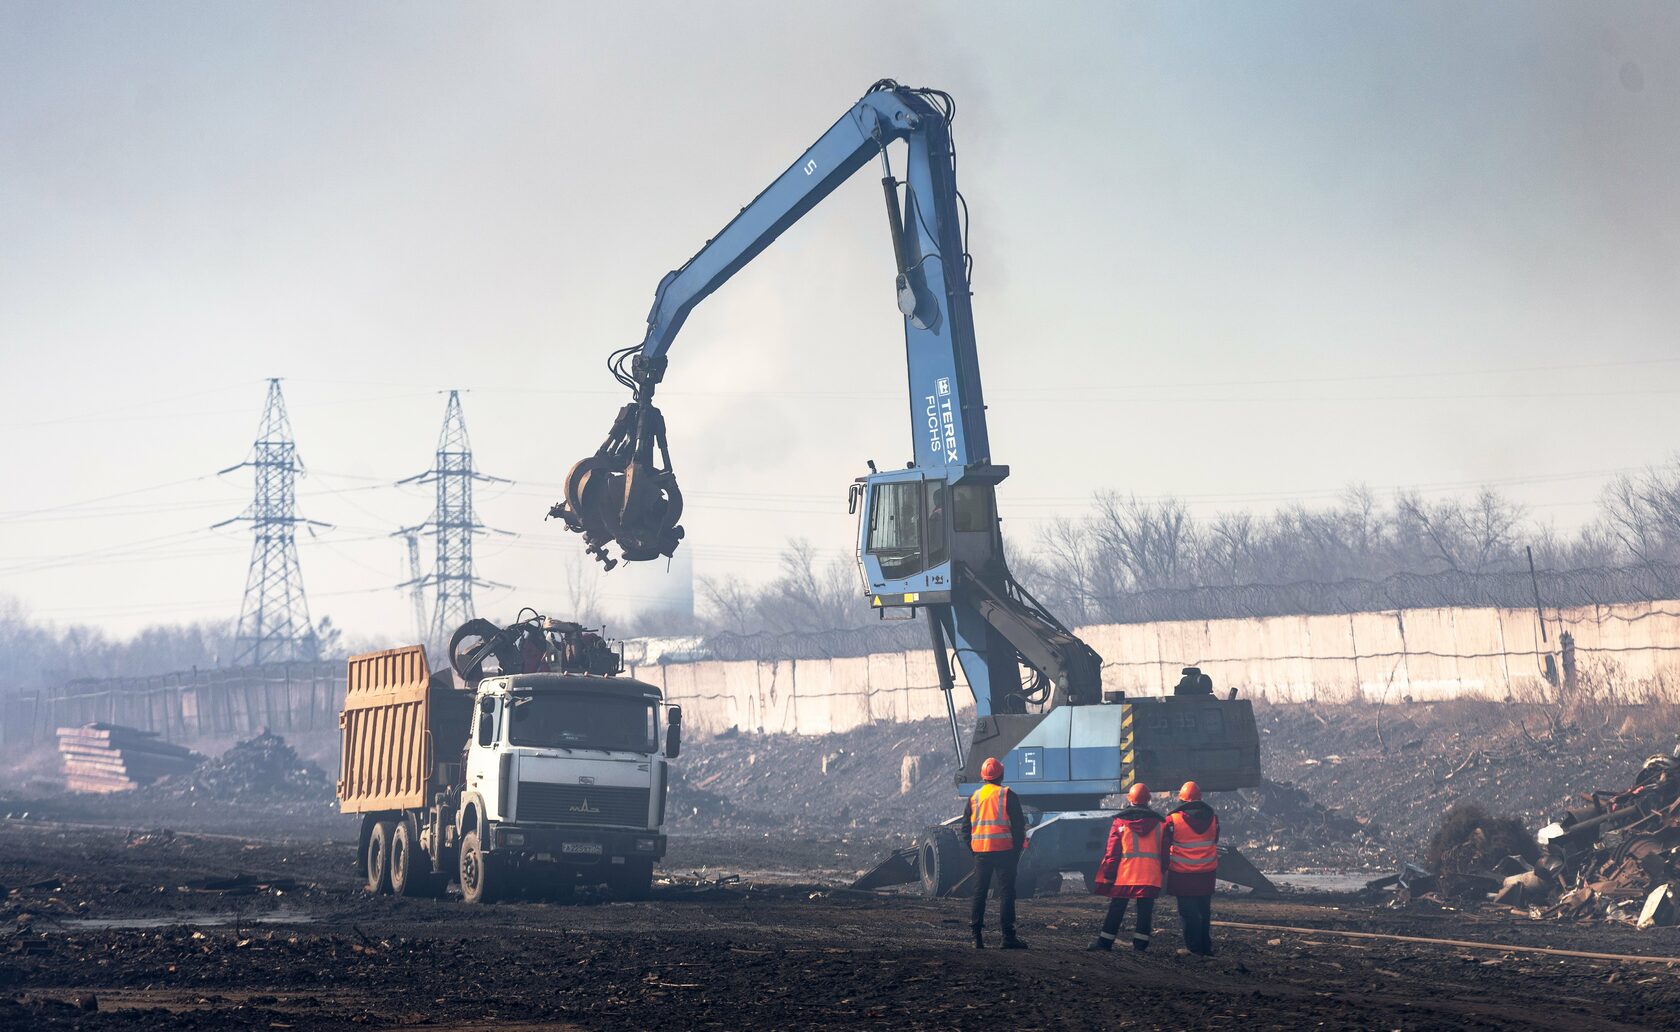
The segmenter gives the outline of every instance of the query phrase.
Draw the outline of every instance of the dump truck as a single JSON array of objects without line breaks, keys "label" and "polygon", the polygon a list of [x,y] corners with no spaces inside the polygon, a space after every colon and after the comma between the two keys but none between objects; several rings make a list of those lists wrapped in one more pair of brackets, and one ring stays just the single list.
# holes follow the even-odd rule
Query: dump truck
[{"label": "dump truck", "polygon": [[416,645],[352,657],[348,664],[347,693],[339,721],[342,747],[337,793],[342,813],[362,815],[357,858],[370,892],[409,896],[442,894],[453,880],[468,903],[484,903],[532,888],[563,899],[579,885],[605,884],[616,899],[641,899],[649,893],[655,863],[666,853],[664,822],[669,763],[680,753],[681,709],[664,704],[658,687],[620,675],[552,670],[483,674],[461,689],[448,668],[431,673],[423,646]]}]

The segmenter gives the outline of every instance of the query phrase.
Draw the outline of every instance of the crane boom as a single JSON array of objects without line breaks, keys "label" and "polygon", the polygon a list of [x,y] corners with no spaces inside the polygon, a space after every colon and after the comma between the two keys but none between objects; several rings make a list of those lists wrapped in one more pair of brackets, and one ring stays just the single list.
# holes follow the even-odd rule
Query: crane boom
[{"label": "crane boom", "polygon": [[[551,508],[609,569],[617,562],[605,549],[616,540],[623,560],[636,561],[671,555],[682,539],[682,499],[671,464],[663,417],[653,403],[677,335],[691,311],[863,166],[879,159],[895,267],[895,294],[904,322],[912,459],[903,469],[875,470],[854,482],[850,501],[859,518],[858,556],[873,608],[926,612],[941,687],[946,694],[963,786],[971,791],[986,756],[1001,756],[1012,785],[1034,806],[1063,811],[1094,808],[1104,795],[1124,790],[1142,769],[1177,772],[1189,764],[1205,786],[1233,788],[1258,782],[1258,738],[1230,749],[1230,734],[1246,737],[1239,726],[1199,715],[1227,705],[1209,696],[1176,702],[1171,727],[1192,729],[1156,762],[1153,753],[1133,746],[1133,704],[1103,705],[1100,656],[1013,580],[1005,558],[995,490],[1010,470],[992,462],[971,311],[964,203],[957,189],[951,125],[955,105],[947,94],[881,80],[692,257],[660,281],[642,341],[613,353],[608,367],[632,394],[597,453],[577,463],[567,476],[565,501]],[[977,724],[965,755],[955,716],[953,655],[974,697]],[[892,173],[892,156],[902,142],[902,180]]]}]

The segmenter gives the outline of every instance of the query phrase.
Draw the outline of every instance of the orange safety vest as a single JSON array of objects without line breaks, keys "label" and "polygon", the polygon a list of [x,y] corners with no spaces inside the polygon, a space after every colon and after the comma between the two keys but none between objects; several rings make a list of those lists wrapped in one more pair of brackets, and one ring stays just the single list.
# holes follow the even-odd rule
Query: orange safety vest
[{"label": "orange safety vest", "polygon": [[970,801],[971,833],[970,847],[974,853],[1008,851],[1014,848],[1013,836],[1008,817],[1007,809],[1008,789],[994,784],[985,784],[972,795]]},{"label": "orange safety vest", "polygon": [[1120,846],[1119,861],[1114,884],[1120,886],[1150,886],[1158,888],[1163,884],[1162,848],[1164,835],[1164,824],[1157,823],[1148,834],[1140,836],[1128,826],[1122,825],[1120,832]]},{"label": "orange safety vest", "polygon": [[1170,846],[1169,871],[1181,873],[1211,873],[1217,870],[1217,850],[1216,846],[1218,826],[1217,817],[1213,818],[1206,831],[1200,834],[1193,831],[1183,813],[1173,813],[1168,819],[1172,825],[1172,840]]}]

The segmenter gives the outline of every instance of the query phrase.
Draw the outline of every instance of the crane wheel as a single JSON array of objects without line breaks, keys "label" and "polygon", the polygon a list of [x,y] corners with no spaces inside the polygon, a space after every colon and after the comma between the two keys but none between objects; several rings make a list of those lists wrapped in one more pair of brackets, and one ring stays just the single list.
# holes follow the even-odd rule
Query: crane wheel
[{"label": "crane wheel", "polygon": [[973,870],[973,856],[959,839],[956,832],[949,827],[939,826],[924,830],[918,849],[918,862],[924,894],[930,897],[944,897]]}]

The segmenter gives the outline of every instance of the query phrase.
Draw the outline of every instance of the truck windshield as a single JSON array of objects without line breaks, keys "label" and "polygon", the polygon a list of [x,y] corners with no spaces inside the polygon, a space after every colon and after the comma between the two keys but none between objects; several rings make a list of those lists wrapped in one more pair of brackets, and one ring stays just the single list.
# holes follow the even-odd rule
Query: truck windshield
[{"label": "truck windshield", "polygon": [[509,742],[517,746],[617,750],[651,753],[657,751],[656,727],[653,709],[646,701],[590,694],[535,694],[513,698],[509,723]]}]

